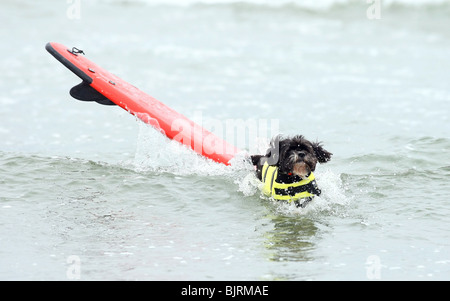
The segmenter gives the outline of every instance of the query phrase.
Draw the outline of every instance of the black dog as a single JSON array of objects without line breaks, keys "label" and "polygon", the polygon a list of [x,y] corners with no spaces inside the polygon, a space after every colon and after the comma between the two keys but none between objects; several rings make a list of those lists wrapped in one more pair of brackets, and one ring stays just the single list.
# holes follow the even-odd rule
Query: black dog
[{"label": "black dog", "polygon": [[284,138],[280,135],[273,138],[267,151],[265,156],[261,155],[255,155],[251,156],[251,160],[256,169],[256,175],[264,184],[263,191],[266,195],[271,196],[276,200],[285,200],[290,202],[294,201],[297,207],[304,207],[315,195],[319,196],[321,192],[317,186],[313,172],[315,170],[317,162],[322,163],[328,162],[331,158],[332,154],[323,148],[320,142],[311,142],[300,135],[292,137]]}]

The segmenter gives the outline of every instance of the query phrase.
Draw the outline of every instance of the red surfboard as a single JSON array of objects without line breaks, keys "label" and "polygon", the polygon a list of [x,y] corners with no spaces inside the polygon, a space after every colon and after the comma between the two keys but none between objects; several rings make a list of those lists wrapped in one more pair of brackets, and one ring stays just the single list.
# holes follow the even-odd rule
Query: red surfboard
[{"label": "red surfboard", "polygon": [[240,150],[164,104],[111,73],[90,61],[84,56],[84,52],[74,47],[70,49],[62,44],[51,42],[46,45],[47,51],[76,75],[82,79],[81,83],[70,90],[71,96],[81,101],[93,101],[105,105],[117,105],[146,123],[151,125],[169,138],[185,145],[201,155],[214,161],[225,164],[230,166],[230,161]]}]

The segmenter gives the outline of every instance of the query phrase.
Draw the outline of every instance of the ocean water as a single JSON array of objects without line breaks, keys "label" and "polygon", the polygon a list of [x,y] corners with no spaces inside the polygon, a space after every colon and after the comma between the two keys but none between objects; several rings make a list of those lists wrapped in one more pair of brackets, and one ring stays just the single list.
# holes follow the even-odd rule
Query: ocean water
[{"label": "ocean water", "polygon": [[[102,0],[46,1],[5,0],[0,3],[0,225],[0,280],[422,280],[450,280],[450,83],[450,1],[362,1],[338,0],[316,1],[202,1]],[[303,134],[306,138],[322,141],[325,148],[334,154],[331,162],[317,167],[316,178],[323,194],[302,210],[262,197],[251,167],[240,160],[228,167],[207,161],[166,138],[121,109],[71,99],[68,90],[81,81],[45,51],[45,43],[52,41],[85,50],[86,57],[223,137],[249,153],[263,152],[268,138],[277,134]],[[237,136],[256,124],[257,132],[241,140]],[[242,127],[229,129],[226,122],[244,122]]]}]

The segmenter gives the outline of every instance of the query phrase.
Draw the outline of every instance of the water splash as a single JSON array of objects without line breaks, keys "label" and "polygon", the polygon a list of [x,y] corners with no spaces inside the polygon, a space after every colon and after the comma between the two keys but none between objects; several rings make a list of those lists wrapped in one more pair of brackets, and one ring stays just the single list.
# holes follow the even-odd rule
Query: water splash
[{"label": "water splash", "polygon": [[232,161],[230,166],[226,166],[200,156],[185,146],[173,141],[162,135],[150,126],[140,122],[139,128],[137,148],[134,160],[132,164],[134,171],[142,173],[170,173],[176,175],[182,175],[217,176],[232,182],[237,185],[237,191],[242,193],[245,197],[260,197],[268,202],[272,202],[275,206],[276,210],[286,214],[309,214],[312,212],[332,212],[337,206],[344,206],[349,203],[349,199],[345,193],[346,188],[342,182],[340,175],[328,170],[316,173],[316,180],[322,191],[322,195],[316,198],[304,208],[297,208],[294,204],[290,204],[283,202],[277,202],[270,198],[264,196],[261,191],[263,185],[256,176],[254,172],[254,168],[246,158],[248,155],[245,153],[238,154]]},{"label": "water splash", "polygon": [[132,164],[136,172],[155,172],[159,173],[166,172],[178,175],[226,176],[231,177],[236,176],[238,172],[250,168],[250,164],[246,159],[246,153],[237,154],[231,161],[231,166],[220,164],[201,156],[194,152],[189,148],[176,141],[171,140],[160,133],[145,123],[139,122],[139,129],[137,147],[135,157]]},{"label": "water splash", "polygon": [[245,197],[246,196],[253,196],[257,194],[262,190],[263,184],[256,176],[254,172],[250,172],[242,178],[236,180],[235,182],[238,186],[238,191],[243,193]]},{"label": "water splash", "polygon": [[268,201],[272,202],[277,212],[287,215],[303,215],[311,216],[315,214],[324,214],[339,215],[340,213],[339,209],[348,206],[352,200],[346,193],[347,189],[341,179],[341,176],[329,170],[325,170],[327,171],[315,173],[317,183],[322,192],[321,196],[317,196],[304,208],[298,208],[292,203],[290,204],[286,202],[278,202],[271,198],[267,198]]}]

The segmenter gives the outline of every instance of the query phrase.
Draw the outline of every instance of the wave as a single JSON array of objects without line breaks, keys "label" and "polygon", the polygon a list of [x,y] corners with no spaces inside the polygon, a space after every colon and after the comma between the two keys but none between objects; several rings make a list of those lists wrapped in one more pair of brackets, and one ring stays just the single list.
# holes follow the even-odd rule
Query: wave
[{"label": "wave", "polygon": [[409,140],[394,138],[391,141],[392,143],[391,147],[377,153],[373,152],[356,155],[346,158],[343,163],[350,165],[364,165],[366,170],[374,169],[379,170],[387,169],[388,170],[403,170],[412,167],[419,169],[429,170],[433,170],[441,168],[450,162],[450,157],[449,153],[450,147],[450,139],[442,137],[431,137],[427,136]]},{"label": "wave", "polygon": [[390,198],[396,198],[401,200],[413,198],[420,199],[426,199],[431,196],[440,197],[446,193],[445,188],[450,178],[450,153],[450,138],[421,137],[411,140],[397,138],[393,139],[392,148],[379,153],[374,152],[351,156],[339,161],[342,173],[341,177],[345,187],[348,187],[348,193],[353,195],[361,201],[368,202],[375,200]]},{"label": "wave", "polygon": [[310,11],[322,11],[331,10],[337,8],[368,7],[376,2],[379,3],[381,8],[401,7],[406,8],[435,8],[450,7],[450,0],[417,0],[413,1],[409,0],[374,0],[370,1],[362,0],[279,0],[275,1],[271,0],[132,0],[128,1],[120,0],[100,0],[98,1],[120,4],[143,4],[155,6],[176,6],[185,7],[197,5],[211,6],[214,5],[245,6],[250,7],[285,8],[293,9],[293,8]]}]

